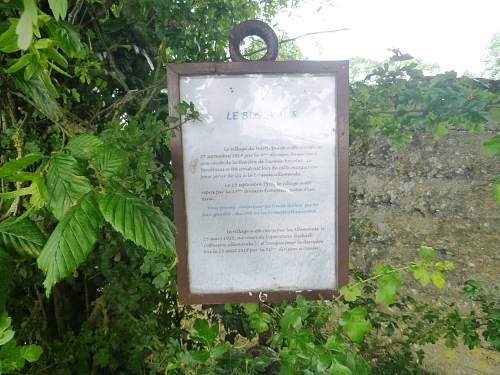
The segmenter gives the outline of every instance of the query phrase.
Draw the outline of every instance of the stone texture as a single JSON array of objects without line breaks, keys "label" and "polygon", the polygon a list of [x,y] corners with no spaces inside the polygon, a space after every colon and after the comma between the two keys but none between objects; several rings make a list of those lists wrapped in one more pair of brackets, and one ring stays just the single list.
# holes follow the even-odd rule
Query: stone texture
[{"label": "stone texture", "polygon": [[[437,250],[441,258],[454,262],[457,269],[448,273],[449,286],[443,291],[432,288],[421,289],[415,283],[415,289],[421,291],[424,297],[441,303],[458,298],[464,281],[471,278],[483,281],[488,285],[499,284],[500,277],[500,205],[494,201],[491,190],[496,176],[500,174],[500,157],[492,157],[486,154],[482,146],[483,141],[500,131],[499,127],[490,127],[489,131],[478,133],[454,130],[438,141],[428,133],[415,134],[410,144],[400,152],[392,151],[389,143],[382,138],[355,139],[350,148],[350,255],[353,265],[369,271],[376,262],[389,262],[395,265],[415,259],[417,248],[422,245],[431,246]],[[446,367],[446,361],[450,356],[447,349],[441,349],[441,355],[434,354],[430,356],[437,371]],[[477,373],[500,373],[500,366],[480,369],[470,360],[468,366],[474,368]],[[454,358],[466,358],[457,351]],[[482,361],[490,364],[495,361]]]},{"label": "stone texture", "polygon": [[457,269],[449,274],[453,288],[459,288],[467,278],[476,278],[490,283],[499,281],[500,267],[500,205],[495,202],[492,195],[492,186],[496,176],[500,174],[500,158],[488,156],[482,147],[484,140],[491,136],[491,132],[478,134],[454,131],[440,140],[434,140],[430,134],[416,134],[413,140],[403,151],[391,152],[389,143],[383,139],[355,140],[350,149],[351,168],[350,173],[350,254],[354,265],[369,269],[374,262],[388,260],[394,263],[404,262],[415,258],[417,248],[422,245],[432,246],[438,251],[441,257],[455,262]]}]

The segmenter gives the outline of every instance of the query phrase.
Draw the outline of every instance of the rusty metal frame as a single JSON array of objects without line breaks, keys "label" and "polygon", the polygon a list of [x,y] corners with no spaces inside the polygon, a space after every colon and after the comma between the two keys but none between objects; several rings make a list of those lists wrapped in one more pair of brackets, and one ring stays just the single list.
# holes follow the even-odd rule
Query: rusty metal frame
[{"label": "rusty metal frame", "polygon": [[[176,107],[180,100],[180,88],[179,84],[181,76],[207,75],[271,74],[281,73],[290,74],[310,73],[315,74],[333,74],[335,78],[337,146],[337,187],[336,191],[337,217],[337,257],[336,262],[337,288],[347,284],[349,256],[348,249],[349,202],[348,191],[349,168],[348,161],[349,132],[348,127],[348,61],[260,61],[256,62],[205,63],[169,64],[167,70],[169,114],[179,118]],[[174,134],[171,141],[171,149],[173,169],[174,211],[174,220],[177,228],[176,241],[176,248],[179,262],[177,270],[177,284],[180,301],[185,304],[209,304],[255,302],[268,302],[273,303],[295,299],[299,294],[308,299],[330,299],[337,295],[336,290],[282,291],[275,291],[224,293],[196,294],[191,293],[189,283],[187,221],[184,181],[182,135],[180,120],[173,124]],[[263,294],[267,297],[263,300]]]}]

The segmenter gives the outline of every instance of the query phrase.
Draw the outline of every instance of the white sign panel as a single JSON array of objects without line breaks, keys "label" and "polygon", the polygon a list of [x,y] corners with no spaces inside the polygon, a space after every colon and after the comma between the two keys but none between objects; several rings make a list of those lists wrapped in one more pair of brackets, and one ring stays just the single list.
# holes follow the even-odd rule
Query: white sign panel
[{"label": "white sign panel", "polygon": [[333,74],[244,74],[240,75],[206,75],[180,76],[179,81],[180,100],[192,102],[201,115],[201,120],[182,124],[182,142],[187,229],[188,268],[190,292],[196,294],[272,291],[299,291],[336,288],[336,117],[335,78]]}]

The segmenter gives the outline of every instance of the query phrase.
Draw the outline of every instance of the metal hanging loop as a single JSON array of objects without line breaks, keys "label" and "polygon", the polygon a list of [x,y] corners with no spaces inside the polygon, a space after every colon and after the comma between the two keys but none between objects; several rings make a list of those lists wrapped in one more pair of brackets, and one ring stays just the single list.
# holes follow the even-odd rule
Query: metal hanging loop
[{"label": "metal hanging loop", "polygon": [[[273,29],[267,23],[257,20],[248,20],[250,21],[245,21],[234,27],[230,33],[229,38],[229,50],[231,59],[233,62],[256,61],[273,61],[277,59],[279,43],[278,39]],[[249,60],[243,56],[240,50],[240,44],[244,38],[254,35],[258,36],[264,40],[267,48],[266,54],[260,60]]]}]

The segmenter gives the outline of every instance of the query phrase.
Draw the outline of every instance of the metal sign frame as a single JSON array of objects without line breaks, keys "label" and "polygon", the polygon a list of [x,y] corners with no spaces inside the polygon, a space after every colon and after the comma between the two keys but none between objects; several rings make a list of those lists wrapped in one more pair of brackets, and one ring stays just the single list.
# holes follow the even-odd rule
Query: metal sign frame
[{"label": "metal sign frame", "polygon": [[[256,61],[253,62],[169,64],[167,69],[169,112],[171,116],[180,117],[175,108],[180,101],[180,78],[184,76],[207,75],[277,74],[330,74],[335,77],[337,154],[336,167],[336,223],[337,227],[336,260],[337,289],[348,283],[348,225],[349,221],[348,210],[349,203],[348,188],[349,171],[348,158],[349,135],[348,124],[348,61]],[[272,303],[295,299],[299,294],[308,299],[331,299],[337,294],[335,290],[281,291],[270,290],[230,293],[193,294],[190,290],[188,260],[189,255],[184,176],[182,136],[181,124],[179,120],[172,125],[174,133],[171,142],[171,148],[173,171],[174,217],[177,230],[176,239],[176,248],[179,261],[177,271],[177,284],[180,301],[185,304],[208,304],[258,302],[268,302]]]}]

